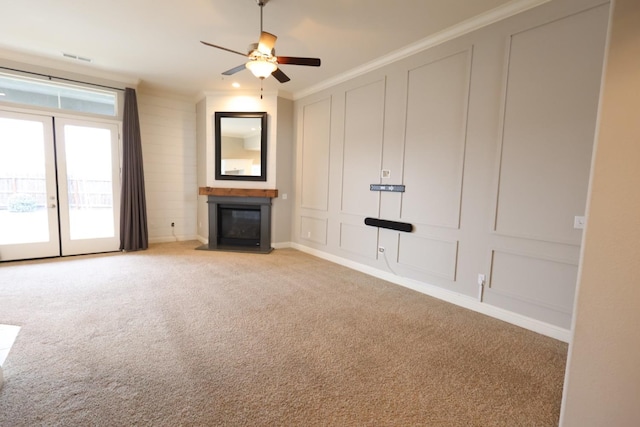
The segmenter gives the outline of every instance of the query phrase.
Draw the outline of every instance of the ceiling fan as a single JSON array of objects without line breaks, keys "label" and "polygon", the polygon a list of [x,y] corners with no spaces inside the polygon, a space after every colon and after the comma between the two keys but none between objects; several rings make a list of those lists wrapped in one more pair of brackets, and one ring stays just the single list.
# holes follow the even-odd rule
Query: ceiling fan
[{"label": "ceiling fan", "polygon": [[248,53],[243,53],[203,41],[201,43],[208,46],[220,49],[249,58],[248,62],[221,73],[224,75],[232,75],[246,68],[250,70],[254,75],[262,80],[272,74],[281,84],[291,80],[279,67],[280,64],[284,64],[310,66],[320,66],[321,62],[319,58],[290,57],[286,56],[276,56],[274,47],[277,37],[270,33],[263,31],[263,7],[267,4],[269,0],[255,0],[260,8],[260,38],[258,43],[249,44]]}]

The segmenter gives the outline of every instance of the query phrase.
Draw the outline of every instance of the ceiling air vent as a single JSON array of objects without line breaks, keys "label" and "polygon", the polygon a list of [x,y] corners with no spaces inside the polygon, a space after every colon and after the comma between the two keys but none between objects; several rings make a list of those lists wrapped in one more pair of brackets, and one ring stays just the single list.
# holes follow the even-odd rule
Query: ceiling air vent
[{"label": "ceiling air vent", "polygon": [[63,56],[68,58],[80,61],[88,62],[92,62],[93,61],[89,58],[84,57],[62,52]]}]

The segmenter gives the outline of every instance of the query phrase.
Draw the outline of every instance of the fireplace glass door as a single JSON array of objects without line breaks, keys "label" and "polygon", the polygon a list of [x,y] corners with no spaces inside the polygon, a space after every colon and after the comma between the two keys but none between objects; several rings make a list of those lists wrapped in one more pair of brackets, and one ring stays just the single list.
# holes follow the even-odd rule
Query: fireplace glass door
[{"label": "fireplace glass door", "polygon": [[261,212],[259,207],[254,208],[245,206],[239,206],[219,205],[218,210],[219,232],[218,237],[220,245],[239,246],[260,246],[260,241]]}]

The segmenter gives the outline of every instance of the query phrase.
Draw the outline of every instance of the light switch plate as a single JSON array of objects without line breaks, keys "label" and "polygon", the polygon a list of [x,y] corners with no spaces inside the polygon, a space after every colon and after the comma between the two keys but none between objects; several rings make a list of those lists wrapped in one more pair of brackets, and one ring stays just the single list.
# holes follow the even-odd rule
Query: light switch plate
[{"label": "light switch plate", "polygon": [[585,225],[585,217],[583,216],[575,216],[574,219],[574,228],[577,229],[584,229]]}]

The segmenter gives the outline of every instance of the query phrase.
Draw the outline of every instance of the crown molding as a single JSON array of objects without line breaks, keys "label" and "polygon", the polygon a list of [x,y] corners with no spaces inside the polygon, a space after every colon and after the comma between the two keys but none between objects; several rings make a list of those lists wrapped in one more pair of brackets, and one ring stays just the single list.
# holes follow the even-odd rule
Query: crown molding
[{"label": "crown molding", "polygon": [[29,73],[39,73],[64,78],[74,79],[85,82],[89,84],[98,84],[112,86],[119,86],[137,88],[142,81],[138,78],[134,78],[120,74],[87,66],[83,64],[78,64],[62,59],[52,58],[41,56],[0,48],[0,65]]},{"label": "crown molding", "polygon": [[546,3],[552,0],[515,0],[506,4],[474,17],[448,28],[377,59],[357,67],[318,84],[294,93],[293,100],[297,100],[331,87],[415,54],[474,31]]}]

